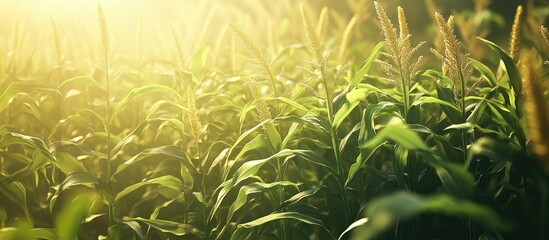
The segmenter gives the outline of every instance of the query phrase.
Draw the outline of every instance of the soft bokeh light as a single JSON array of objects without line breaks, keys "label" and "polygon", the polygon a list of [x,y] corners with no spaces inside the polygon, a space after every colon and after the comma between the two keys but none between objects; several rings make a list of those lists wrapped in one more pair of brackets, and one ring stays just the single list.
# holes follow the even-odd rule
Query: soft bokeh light
[{"label": "soft bokeh light", "polygon": [[548,233],[549,197],[539,197],[549,191],[549,104],[548,70],[549,60],[548,0],[58,0],[0,0],[0,240],[9,239],[386,239],[547,239]]},{"label": "soft bokeh light", "polygon": [[[231,45],[236,43],[236,48],[242,47],[227,28],[227,21],[234,22],[263,47],[273,54],[282,50],[283,46],[299,43],[303,39],[297,7],[300,1],[214,0],[124,0],[106,1],[84,0],[0,0],[0,52],[16,54],[19,61],[32,58],[34,62],[46,63],[54,60],[55,55],[53,21],[57,26],[64,60],[87,69],[94,70],[93,61],[98,51],[99,29],[98,31],[96,4],[101,4],[104,8],[112,40],[112,54],[123,58],[149,62],[169,62],[177,58],[174,39],[174,29],[186,56],[191,55],[202,46],[209,46],[214,54],[222,56],[217,59],[234,58],[230,53],[235,49]],[[358,6],[359,1],[352,0],[342,1],[324,1],[303,1],[310,9],[315,22],[319,15],[322,6],[326,5],[330,10],[323,27],[322,36],[328,47],[336,49],[345,28],[354,15],[360,16],[350,40],[368,37],[371,41],[361,41],[353,46],[366,53],[382,37],[375,22],[372,5]],[[429,38],[435,37],[436,31],[431,24],[423,24],[432,20],[426,12],[434,9],[427,9],[424,1],[413,3],[401,0],[391,4],[401,4],[407,11],[415,36],[425,35]],[[471,3],[450,3],[442,0],[440,5],[451,6],[440,10],[450,13],[464,7],[470,7]],[[490,34],[497,34],[502,31],[491,31]],[[394,11],[389,11],[388,15],[394,16]]]},{"label": "soft bokeh light", "polygon": [[17,1],[1,0],[0,5],[0,14],[3,20],[0,24],[0,39],[2,43],[0,50],[8,52],[13,51],[18,44],[25,47],[18,47],[17,52],[23,58],[28,57],[32,54],[34,59],[46,59],[54,55],[52,20],[57,24],[65,59],[78,63],[80,59],[88,59],[96,53],[98,35],[96,5],[100,3],[104,7],[115,55],[130,57],[140,56],[147,59],[159,61],[167,61],[175,57],[172,27],[176,31],[186,54],[203,45],[214,45],[218,48],[226,48],[232,35],[227,34],[226,21],[234,21],[250,30],[249,32],[258,36],[260,41],[266,40],[264,36],[268,26],[273,26],[272,22],[293,7],[287,0],[275,9],[271,8],[276,4],[250,0],[227,1],[207,0],[161,0],[157,1],[137,0],[98,1],[48,0],[25,0]]}]

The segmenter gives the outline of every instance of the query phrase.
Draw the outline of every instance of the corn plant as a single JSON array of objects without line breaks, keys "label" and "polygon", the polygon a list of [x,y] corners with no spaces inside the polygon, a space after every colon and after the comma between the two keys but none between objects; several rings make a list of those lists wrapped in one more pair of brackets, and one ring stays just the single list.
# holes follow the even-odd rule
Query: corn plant
[{"label": "corn plant", "polygon": [[[532,1],[516,8],[515,14],[499,13],[491,1],[473,1],[474,10],[451,11],[426,0],[429,24],[416,20],[418,8],[407,4],[398,7],[388,2],[349,0],[344,4],[282,1],[260,2],[206,0],[198,3],[181,1],[171,6],[159,5],[137,9],[128,5],[122,13],[108,3],[80,7],[93,15],[82,14],[73,24],[63,21],[67,16],[59,13],[45,20],[47,27],[18,20],[11,26],[0,24],[11,36],[0,36],[0,239],[517,239],[546,239],[549,235],[549,153],[547,99],[549,33],[543,23],[545,6]],[[47,29],[49,42],[43,45],[35,37],[36,29]],[[507,25],[510,33],[501,38],[491,29]],[[70,27],[77,24],[83,41],[76,41]]]}]

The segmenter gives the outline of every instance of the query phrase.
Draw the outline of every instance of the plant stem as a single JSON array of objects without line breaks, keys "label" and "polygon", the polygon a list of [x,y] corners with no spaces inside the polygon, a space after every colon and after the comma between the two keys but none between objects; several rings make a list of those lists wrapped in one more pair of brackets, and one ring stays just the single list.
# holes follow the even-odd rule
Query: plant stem
[{"label": "plant stem", "polygon": [[[271,68],[266,68],[269,69],[268,73],[275,97],[275,116],[277,116],[277,114],[281,114],[282,111],[279,105],[279,99],[278,101],[279,95],[276,85],[276,81],[270,69]],[[276,125],[276,129],[280,134],[280,125]],[[267,65],[266,67],[268,67]],[[280,109],[280,113],[279,111]]]},{"label": "plant stem", "polygon": [[[208,227],[209,223],[208,218],[206,206],[207,200],[207,190],[205,186],[206,176],[202,174],[201,184],[201,188],[203,197],[202,209],[203,225],[203,230],[204,232],[208,232]],[[197,160],[200,160],[200,151],[199,146],[198,139],[195,139],[196,154]]]},{"label": "plant stem", "polygon": [[[466,123],[467,119],[465,107],[465,80],[462,72],[460,69],[459,74],[460,79],[461,95],[461,103],[460,108],[461,106],[462,123]],[[467,139],[466,141],[467,134],[466,132],[462,132],[461,140],[462,140],[463,160],[464,164],[466,162],[467,156]]]},{"label": "plant stem", "polygon": [[[324,85],[324,89],[326,93],[326,104],[328,112],[328,119],[330,123],[330,131],[332,147],[334,156],[336,160],[336,165],[337,169],[336,170],[339,176],[338,177],[343,176],[343,169],[341,157],[341,153],[339,149],[339,141],[337,138],[337,129],[334,128],[333,123],[333,107],[332,100],[329,87],[329,81],[326,79],[324,71],[322,71],[322,78]],[[344,181],[340,181],[340,189],[344,197],[343,201],[345,212],[346,219],[347,223],[351,223],[351,212],[348,195],[346,190]]]},{"label": "plant stem", "polygon": [[[111,187],[111,158],[112,160],[111,151],[111,115],[110,108],[111,110],[110,101],[110,88],[109,63],[108,54],[106,51],[104,54],[104,61],[105,65],[104,65],[106,88],[106,121],[107,143],[107,150],[106,173],[106,183],[110,190]],[[109,198],[108,212],[109,220],[109,226],[112,226],[114,222],[114,212],[113,208],[114,202]]]},{"label": "plant stem", "polygon": [[400,63],[399,64],[399,72],[401,80],[402,94],[404,107],[403,116],[404,120],[406,120],[409,107],[409,93],[408,91],[409,87],[407,87],[409,81],[407,81],[407,80],[403,74],[402,67]]},{"label": "plant stem", "polygon": [[[331,126],[330,131],[332,146],[336,161],[337,165],[337,173],[340,174],[342,173],[342,169],[340,156],[339,145],[337,140],[336,129],[335,129]],[[332,100],[328,84],[330,83],[328,82],[326,78],[324,73],[322,73],[322,77],[324,85],[324,89],[326,93],[326,101],[328,113],[328,119],[330,123],[332,126],[333,120],[333,107]]]},{"label": "plant stem", "polygon": [[[276,81],[271,71],[268,72],[270,80],[274,93],[276,99],[275,101],[278,108],[278,98],[279,96],[278,91],[276,87]],[[270,69],[269,67],[268,69]]]},{"label": "plant stem", "polygon": [[[284,175],[283,168],[281,160],[277,157],[277,163],[278,171],[277,181],[284,181]],[[283,237],[283,239],[290,239],[289,234],[287,230],[287,222],[283,219],[282,218],[280,226]],[[279,206],[284,202],[285,196],[284,186],[280,186],[278,193],[279,197]]]},{"label": "plant stem", "polygon": [[203,230],[205,233],[209,231],[207,230],[208,226],[208,218],[206,206],[207,201],[206,196],[205,180],[205,176],[203,176],[202,179],[201,183],[201,187],[203,192],[203,199],[202,208],[203,226]]}]

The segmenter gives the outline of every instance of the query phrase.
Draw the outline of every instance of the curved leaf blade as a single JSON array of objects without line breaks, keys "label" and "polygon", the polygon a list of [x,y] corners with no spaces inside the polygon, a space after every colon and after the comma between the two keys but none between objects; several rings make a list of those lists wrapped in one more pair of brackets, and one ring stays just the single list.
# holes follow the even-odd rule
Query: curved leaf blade
[{"label": "curved leaf blade", "polygon": [[139,217],[135,218],[126,218],[125,221],[138,221],[146,224],[151,227],[156,229],[162,232],[173,234],[179,236],[189,235],[193,235],[199,238],[203,239],[207,237],[207,235],[194,226],[189,224],[180,223],[166,220],[152,219],[147,219]]}]

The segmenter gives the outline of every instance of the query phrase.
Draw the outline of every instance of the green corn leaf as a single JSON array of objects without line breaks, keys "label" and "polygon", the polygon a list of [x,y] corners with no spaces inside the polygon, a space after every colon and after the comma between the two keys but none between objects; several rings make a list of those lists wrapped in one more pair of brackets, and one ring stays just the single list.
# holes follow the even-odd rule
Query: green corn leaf
[{"label": "green corn leaf", "polygon": [[439,80],[447,86],[449,86],[448,87],[452,85],[452,80],[443,74],[439,71],[431,70],[433,69],[428,69],[422,73],[422,76],[425,76],[434,79]]},{"label": "green corn leaf", "polygon": [[[247,137],[253,133],[259,128],[263,126],[269,122],[271,120],[265,120],[260,123],[256,125],[240,135],[229,150],[227,154],[226,155],[226,160],[225,164],[227,164],[228,160],[228,159],[231,155],[234,149]],[[209,171],[211,171],[214,166],[218,164],[218,162],[214,161],[214,165],[213,163]],[[226,167],[227,171],[225,172],[230,172],[230,167]],[[227,179],[227,176],[224,176],[223,179]],[[223,159],[219,159],[220,162]]]},{"label": "green corn leaf", "polygon": [[[207,46],[203,46],[195,52],[195,53],[191,58],[191,72],[196,74],[206,70],[207,64],[209,58],[209,54],[211,49],[211,47]],[[199,80],[196,78],[192,78],[192,79],[195,84],[198,84],[198,82],[194,82]],[[187,84],[189,83],[184,83]]]},{"label": "green corn leaf", "polygon": [[136,164],[139,162],[151,157],[161,156],[164,157],[168,157],[179,160],[181,162],[191,169],[195,169],[195,168],[189,157],[186,154],[180,147],[173,146],[167,145],[169,146],[164,146],[153,148],[147,149],[135,155],[131,158],[118,166],[118,167],[113,175],[114,179],[114,176],[119,174],[127,168]]},{"label": "green corn leaf", "polygon": [[358,172],[362,165],[366,163],[373,155],[377,150],[383,146],[382,144],[381,144],[376,147],[375,148],[362,151],[357,158],[357,161],[350,166],[349,171],[347,178],[345,182],[345,186],[347,186],[352,180]]},{"label": "green corn leaf", "polygon": [[185,123],[178,119],[174,118],[163,119],[159,118],[155,118],[154,120],[160,120],[164,121],[158,126],[157,131],[155,138],[156,139],[160,138],[163,133],[163,131],[162,130],[168,127],[172,127],[171,128],[176,130],[180,137],[186,137],[185,130]]},{"label": "green corn leaf", "polygon": [[491,87],[495,87],[497,86],[497,82],[495,74],[485,65],[483,63],[472,58],[469,58],[473,66],[477,71],[481,73],[481,74],[487,81],[490,85]]},{"label": "green corn leaf", "polygon": [[155,115],[159,114],[160,110],[164,109],[165,108],[173,108],[178,109],[184,112],[188,112],[188,108],[187,108],[183,106],[179,103],[179,104],[171,100],[160,99],[156,101],[155,101],[148,111],[146,117],[143,119],[150,119],[154,117]]},{"label": "green corn leaf", "polygon": [[360,130],[361,126],[361,122],[358,122],[347,134],[340,142],[339,146],[340,148],[340,152],[343,152],[348,143],[351,141],[352,137],[353,136],[357,133],[356,132]]},{"label": "green corn leaf", "polygon": [[467,117],[467,122],[475,123],[475,124],[479,122],[484,112],[485,112],[486,106],[486,105],[490,103],[492,98],[494,98],[500,93],[502,89],[500,86],[496,86],[487,93],[482,99],[474,108],[471,114]]},{"label": "green corn leaf", "polygon": [[169,87],[162,85],[148,85],[143,87],[133,89],[130,93],[129,93],[116,105],[112,111],[111,116],[110,114],[111,119],[108,119],[109,122],[117,116],[121,112],[125,109],[128,103],[141,96],[154,93],[165,93],[179,101],[182,99],[178,92]]},{"label": "green corn leaf", "polygon": [[251,140],[246,144],[244,146],[237,155],[234,160],[235,162],[241,160],[244,154],[250,151],[261,149],[263,147],[267,144],[264,139],[265,136],[262,134],[260,134]]},{"label": "green corn leaf", "polygon": [[48,147],[44,142],[44,141],[39,138],[31,136],[21,134],[17,133],[12,133],[10,132],[2,137],[0,140],[0,148],[4,148],[10,145],[16,144],[20,144],[29,147],[38,151],[50,160],[55,161],[55,160],[50,151]]},{"label": "green corn leaf", "polygon": [[58,167],[63,173],[68,174],[74,172],[83,172],[87,171],[84,165],[79,161],[72,155],[66,152],[54,152],[55,157],[56,161],[56,167]]},{"label": "green corn leaf", "polygon": [[448,118],[452,123],[459,123],[463,122],[461,119],[461,115],[459,111],[454,107],[450,107],[446,106],[449,104],[455,106],[455,98],[454,94],[451,90],[447,88],[437,87],[437,95],[439,99],[443,101],[449,103],[447,104],[440,105],[444,112]]},{"label": "green corn leaf", "polygon": [[300,132],[301,128],[302,130],[304,125],[303,122],[295,123],[296,122],[292,123],[289,129],[288,128],[288,132],[284,138],[281,144],[281,148],[285,148],[290,142],[296,134]]},{"label": "green corn leaf", "polygon": [[128,134],[117,144],[112,148],[111,152],[111,156],[115,156],[121,149],[133,140],[136,136],[140,135],[145,128],[149,123],[151,121],[147,121],[140,123],[133,131]]},{"label": "green corn leaf", "polygon": [[253,176],[261,167],[269,161],[273,159],[285,157],[293,157],[298,150],[292,150],[284,149],[269,157],[264,159],[248,161],[243,164],[235,171],[234,176],[230,179],[226,181],[218,187],[219,191],[217,198],[213,207],[208,218],[212,219],[215,214],[226,196],[235,186],[244,180],[249,178]]},{"label": "green corn leaf", "polygon": [[272,121],[264,125],[266,134],[272,148],[276,151],[280,150],[280,149],[282,142],[282,138],[280,134],[276,128],[275,127],[273,122]]},{"label": "green corn leaf", "polygon": [[479,155],[487,156],[493,159],[503,160],[514,159],[521,159],[520,150],[517,146],[509,143],[500,142],[495,139],[490,138],[486,137],[482,137],[472,144],[470,148],[470,153],[469,158],[472,158],[474,154]]},{"label": "green corn leaf", "polygon": [[101,184],[99,179],[91,173],[87,172],[72,172],[67,176],[61,184],[58,189],[52,197],[49,204],[50,212],[52,212],[55,205],[57,199],[62,192],[67,189],[78,186],[84,186],[93,188],[98,187],[102,189],[104,194],[109,198],[111,197],[108,191],[105,191]]},{"label": "green corn leaf", "polygon": [[447,162],[449,163],[438,163],[439,166],[436,167],[436,172],[443,185],[448,192],[455,196],[463,198],[469,198],[473,196],[474,192],[473,183],[474,185],[474,177],[461,165],[454,163]]},{"label": "green corn leaf", "polygon": [[182,188],[184,192],[188,192],[192,191],[194,184],[194,177],[193,175],[183,163],[181,163],[180,166],[180,174],[182,181],[183,179],[182,186],[184,188]]},{"label": "green corn leaf", "polygon": [[229,148],[224,148],[213,161],[208,170],[208,174],[210,174],[215,167],[219,165],[219,163],[223,161],[223,160],[228,158],[227,154],[229,153],[231,149]]},{"label": "green corn leaf", "polygon": [[522,95],[522,84],[519,72],[512,58],[502,49],[494,43],[488,40],[478,37],[477,38],[483,42],[500,57],[504,64],[506,69],[506,71],[516,96],[518,100]]},{"label": "green corn leaf", "polygon": [[156,229],[162,232],[173,234],[179,236],[192,235],[201,239],[207,238],[207,235],[194,226],[187,224],[170,221],[166,220],[152,219],[147,219],[138,217],[136,218],[126,218],[125,221],[138,221],[146,224],[151,227]]},{"label": "green corn leaf", "polygon": [[332,239],[336,239],[330,233],[324,225],[322,221],[313,217],[296,212],[284,212],[280,213],[273,213],[250,222],[239,224],[237,229],[231,239],[242,239],[234,236],[243,236],[247,235],[240,232],[247,232],[247,228],[248,229],[260,226],[268,222],[285,219],[292,219],[306,224],[318,226],[326,231]]},{"label": "green corn leaf", "polygon": [[454,147],[446,137],[442,135],[438,135],[434,134],[431,136],[433,136],[436,146],[436,151],[439,156],[444,156],[445,160],[445,161],[457,163],[460,157],[457,153]]},{"label": "green corn leaf", "polygon": [[[345,184],[346,185],[351,181],[362,166],[385,141],[391,140],[397,143],[407,150],[416,150],[426,152],[431,152],[431,150],[417,134],[404,125],[398,125],[388,125],[370,140],[364,142],[359,146],[361,149],[361,155],[358,157],[356,162],[351,165]],[[364,113],[367,114],[367,108]]]},{"label": "green corn leaf", "polygon": [[37,238],[37,239],[46,240],[56,240],[60,239],[59,236],[54,229],[48,228],[34,228],[29,231],[29,234]]},{"label": "green corn leaf", "polygon": [[381,50],[385,45],[384,41],[380,42],[374,47],[366,60],[355,74],[351,80],[347,89],[350,90],[356,87],[363,79],[373,64],[378,55]]},{"label": "green corn leaf", "polygon": [[246,240],[250,239],[253,233],[253,230],[251,229],[241,228],[237,228],[232,234],[230,240]]},{"label": "green corn leaf", "polygon": [[231,182],[231,185],[235,185],[245,179],[250,177],[256,173],[265,163],[273,159],[285,157],[293,157],[298,150],[292,150],[284,149],[279,152],[267,158],[259,160],[247,161],[235,171],[234,175]]},{"label": "green corn leaf", "polygon": [[149,219],[156,219],[162,210],[166,208],[176,201],[181,200],[181,194],[180,197],[174,198],[164,202],[155,208],[154,209],[152,213],[150,214]]},{"label": "green corn leaf", "polygon": [[499,114],[504,121],[512,128],[516,138],[517,138],[518,142],[524,150],[526,147],[526,139],[527,139],[524,131],[522,127],[521,121],[517,113],[513,112],[499,104],[488,104],[488,106],[493,114],[495,115],[495,113]]},{"label": "green corn leaf", "polygon": [[364,225],[368,222],[368,218],[362,218],[357,220],[350,225],[349,226],[346,230],[341,233],[339,238],[337,239],[340,240],[346,235],[344,234],[346,234],[356,228]]},{"label": "green corn leaf", "polygon": [[72,240],[77,239],[79,230],[82,223],[88,214],[94,202],[97,201],[99,197],[93,193],[87,193],[85,194],[80,194],[73,198],[70,202],[70,204],[65,205],[56,217],[55,220],[55,228],[58,235],[61,239],[68,240]]},{"label": "green corn leaf", "polygon": [[55,126],[52,132],[52,136],[54,136],[53,134],[64,131],[70,124],[72,124],[83,127],[86,127],[90,129],[94,129],[93,124],[97,122],[102,124],[103,129],[106,129],[106,123],[103,116],[101,116],[96,112],[89,109],[79,109],[74,113],[59,121]]},{"label": "green corn leaf", "polygon": [[93,77],[89,75],[84,75],[86,76],[78,76],[65,80],[59,84],[57,88],[60,90],[66,87],[70,89],[76,89],[73,87],[87,87],[97,89],[101,89],[101,86],[97,83]]},{"label": "green corn leaf", "polygon": [[[435,168],[438,176],[446,189],[451,193],[456,196],[467,198],[472,196],[474,192],[473,186],[474,178],[472,174],[467,171],[467,164],[464,165],[458,164],[458,157],[452,145],[446,137],[442,135],[438,135],[434,133],[428,128],[422,125],[415,124],[411,124],[406,127],[414,132],[430,134],[433,139],[437,148],[435,151],[428,151],[422,150],[423,156],[431,166]],[[440,156],[444,156],[443,160]]]},{"label": "green corn leaf", "polygon": [[114,225],[108,227],[107,232],[108,233],[107,240],[122,240],[123,230],[124,225],[120,223],[118,223]]},{"label": "green corn leaf", "polygon": [[19,182],[15,181],[10,183],[6,183],[0,182],[0,195],[4,198],[16,205],[25,213],[26,219],[29,224],[32,225],[32,220],[27,203],[27,191],[23,184]]},{"label": "green corn leaf", "polygon": [[69,188],[77,186],[87,186],[91,187],[100,185],[99,179],[94,175],[92,173],[86,172],[73,172],[68,175],[63,182],[58,190],[62,191]]},{"label": "green corn leaf", "polygon": [[[506,75],[512,87],[514,94],[515,100],[514,104],[518,116],[522,116],[522,110],[523,106],[522,99],[522,82],[520,74],[514,61],[504,50],[494,43],[488,40],[478,37],[477,38],[483,42],[500,57],[504,64],[505,68]],[[500,81],[500,86],[504,81]]]},{"label": "green corn leaf", "polygon": [[248,136],[253,133],[259,128],[266,124],[266,123],[270,122],[270,120],[266,120],[256,125],[240,135],[235,142],[231,148],[230,153],[227,155],[230,156],[233,149],[239,144]]},{"label": "green corn leaf", "polygon": [[428,152],[432,151],[430,149],[416,133],[409,129],[406,125],[395,124],[393,125],[388,125],[377,134],[371,141],[367,142],[360,146],[362,148],[370,148],[376,146],[380,144],[386,140],[391,140],[399,144],[403,147],[409,150],[419,150]]},{"label": "green corn leaf", "polygon": [[341,107],[337,111],[334,116],[333,122],[332,126],[336,129],[338,128],[340,124],[344,121],[354,108],[361,102],[365,100],[370,91],[366,89],[355,89],[348,92],[345,96],[345,101]]},{"label": "green corn leaf", "polygon": [[[303,111],[306,115],[306,113],[312,113],[317,112],[320,110],[316,108],[307,107],[299,103],[294,100],[284,97],[278,97],[277,99],[282,102],[292,107],[297,110]],[[276,98],[272,98],[274,99]]]},{"label": "green corn leaf", "polygon": [[239,123],[241,128],[243,127],[249,112],[250,112],[256,109],[255,100],[245,104],[244,106],[240,111]]},{"label": "green corn leaf", "polygon": [[382,114],[391,114],[392,108],[395,107],[395,104],[388,102],[382,102],[375,104],[369,104],[363,112],[361,122],[361,129],[359,135],[359,144],[363,144],[371,139],[375,136],[375,121],[378,116]]},{"label": "green corn leaf", "polygon": [[426,197],[411,193],[405,192],[398,192],[375,199],[366,207],[366,215],[369,221],[355,233],[353,239],[372,239],[399,222],[418,217],[421,213],[434,213],[454,217],[466,217],[479,224],[489,229],[502,231],[503,230],[509,230],[509,224],[502,220],[498,214],[489,208],[468,200],[460,200],[447,195],[432,195]]},{"label": "green corn leaf", "polygon": [[57,89],[47,84],[40,82],[13,82],[8,86],[0,96],[0,113],[7,107],[8,107],[13,98],[19,95],[23,94],[27,94],[38,91],[47,91],[56,93],[60,94]]},{"label": "green corn leaf", "polygon": [[252,194],[262,193],[263,192],[272,189],[270,188],[292,186],[298,188],[297,184],[289,181],[279,181],[281,182],[265,183],[257,182],[246,185],[241,187],[238,194],[236,198],[228,209],[227,222],[230,222],[235,212],[239,209],[246,204],[248,198],[252,196]]},{"label": "green corn leaf", "polygon": [[151,185],[160,185],[167,188],[172,189],[178,192],[182,192],[183,188],[183,185],[179,179],[173,176],[169,175],[165,175],[160,177],[140,182],[131,185],[125,188],[116,195],[115,199],[116,201],[120,201],[120,199],[138,189],[144,186]]},{"label": "green corn leaf", "polygon": [[45,166],[49,159],[46,157],[37,150],[32,154],[32,157],[28,157],[24,155],[15,153],[5,153],[5,156],[10,156],[11,159],[18,160],[25,163],[26,166],[0,179],[0,183],[1,182],[8,184],[14,181],[19,181],[26,177],[34,174]]},{"label": "green corn leaf", "polygon": [[307,150],[300,150],[295,152],[297,156],[301,159],[305,160],[319,166],[324,168],[334,175],[334,176],[339,177],[339,174],[337,174],[337,167],[336,167],[334,162],[329,161],[324,157],[317,153],[313,151]]},{"label": "green corn leaf", "polygon": [[57,235],[55,229],[47,228],[30,228],[24,225],[20,225],[16,227],[10,227],[0,228],[0,239],[7,240],[38,240],[36,239],[45,240],[57,240],[61,239]]},{"label": "green corn leaf", "polygon": [[140,240],[141,240],[145,239],[145,235],[144,237],[143,232],[141,225],[138,222],[134,221],[125,221],[121,223],[125,225],[128,227],[134,232],[134,236],[138,237],[136,238]]},{"label": "green corn leaf", "polygon": [[7,213],[5,209],[1,204],[0,207],[0,229],[5,227],[5,224],[8,219],[8,217]]},{"label": "green corn leaf", "polygon": [[316,185],[304,191],[298,193],[286,200],[275,210],[279,210],[284,208],[288,206],[296,203],[308,197],[315,195],[321,188],[320,186],[316,186]]},{"label": "green corn leaf", "polygon": [[413,102],[412,105],[412,106],[416,106],[421,105],[427,103],[431,103],[436,104],[453,109],[456,111],[459,111],[455,105],[453,103],[442,100],[441,99],[429,96],[423,96]]}]

